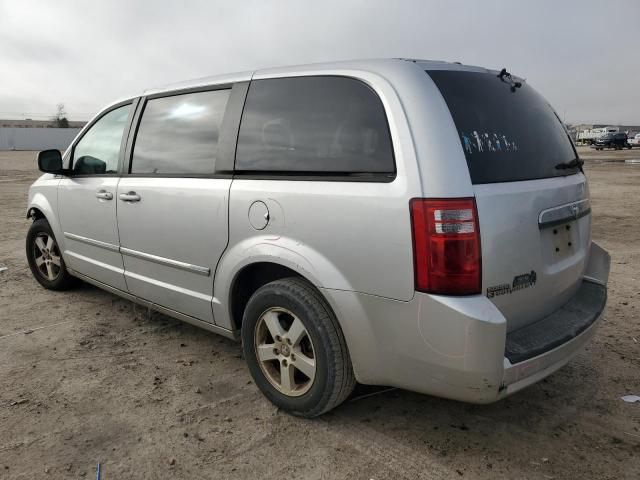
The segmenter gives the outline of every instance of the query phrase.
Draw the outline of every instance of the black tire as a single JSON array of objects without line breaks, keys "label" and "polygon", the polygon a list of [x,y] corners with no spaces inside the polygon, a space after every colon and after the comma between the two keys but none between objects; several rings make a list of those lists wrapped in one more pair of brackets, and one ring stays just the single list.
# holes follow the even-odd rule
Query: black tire
[{"label": "black tire", "polygon": [[[294,415],[309,418],[318,416],[338,406],[352,393],[356,383],[350,358],[345,340],[333,311],[319,292],[304,279],[292,277],[274,281],[259,288],[251,297],[244,311],[242,329],[242,341],[244,354],[251,374],[256,384],[267,398],[278,407]],[[315,377],[305,393],[298,396],[286,395],[273,385],[266,375],[256,353],[257,329],[264,314],[274,308],[286,310],[302,321],[312,345],[315,364]],[[276,366],[280,365],[279,360],[274,360]]]},{"label": "black tire", "polygon": [[[70,275],[67,270],[56,240],[49,224],[46,219],[42,218],[34,221],[29,229],[26,239],[26,254],[30,268],[34,277],[41,285],[47,289],[60,291],[69,289],[75,284],[75,278]],[[58,259],[60,265],[52,265],[55,270],[55,274],[53,279],[49,278],[38,266],[36,261],[38,248],[35,243],[39,237],[44,238],[46,237],[53,239],[53,246],[47,255]]]}]

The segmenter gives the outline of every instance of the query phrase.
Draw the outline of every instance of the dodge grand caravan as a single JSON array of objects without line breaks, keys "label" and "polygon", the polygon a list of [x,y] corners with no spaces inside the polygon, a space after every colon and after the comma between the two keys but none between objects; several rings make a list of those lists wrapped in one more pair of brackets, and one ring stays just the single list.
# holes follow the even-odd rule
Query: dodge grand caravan
[{"label": "dodge grand caravan", "polygon": [[346,400],[356,383],[389,385],[468,402],[494,402],[541,379],[563,366],[592,336],[605,305],[610,256],[591,240],[590,195],[580,159],[555,111],[528,83],[508,73],[453,63],[392,59],[346,62],[266,70],[198,80],[148,92],[109,105],[82,130],[64,154],[50,150],[39,153],[39,167],[45,174],[29,189],[28,216],[34,220],[27,236],[26,252],[33,275],[46,288],[63,291],[77,278],[166,314],[242,342],[249,371],[265,396],[284,410],[307,417],[318,416]]}]

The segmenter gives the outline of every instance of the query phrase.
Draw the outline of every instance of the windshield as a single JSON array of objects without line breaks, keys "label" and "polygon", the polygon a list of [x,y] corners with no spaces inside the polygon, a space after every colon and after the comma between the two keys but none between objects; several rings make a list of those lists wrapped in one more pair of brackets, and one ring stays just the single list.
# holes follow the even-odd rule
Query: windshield
[{"label": "windshield", "polygon": [[517,88],[492,73],[436,70],[427,72],[441,92],[453,117],[466,158],[473,184],[519,181],[547,178],[577,173],[580,167],[556,168],[559,164],[567,163],[578,158],[576,152],[560,120],[544,98],[524,82]]}]

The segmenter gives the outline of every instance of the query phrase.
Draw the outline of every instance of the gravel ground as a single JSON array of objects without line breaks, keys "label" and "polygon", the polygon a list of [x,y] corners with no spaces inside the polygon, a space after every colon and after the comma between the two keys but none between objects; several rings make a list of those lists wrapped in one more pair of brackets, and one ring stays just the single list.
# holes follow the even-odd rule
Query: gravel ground
[{"label": "gravel ground", "polygon": [[485,406],[469,405],[393,389],[358,399],[373,390],[361,387],[349,402],[319,419],[306,421],[286,415],[267,402],[252,383],[238,344],[144,309],[86,284],[66,293],[47,292],[32,279],[24,254],[24,239],[29,223],[24,217],[28,185],[37,177],[33,152],[0,152],[0,263],[9,269],[0,273],[0,479],[78,478],[95,476],[95,465],[101,461],[104,479],[155,478],[243,478],[375,479],[456,478],[489,479],[640,478],[640,403],[624,403],[620,396],[640,392],[640,240],[640,165],[607,162],[624,158],[640,158],[640,151],[597,152],[581,148],[591,186],[594,220],[593,238],[612,254],[609,300],[604,321],[589,348],[553,376],[501,402]]}]

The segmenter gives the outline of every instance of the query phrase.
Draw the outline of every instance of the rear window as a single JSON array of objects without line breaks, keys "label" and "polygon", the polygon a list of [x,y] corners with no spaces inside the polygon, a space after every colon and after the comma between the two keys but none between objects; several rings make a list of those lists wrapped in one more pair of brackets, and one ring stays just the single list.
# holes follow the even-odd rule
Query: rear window
[{"label": "rear window", "polygon": [[578,172],[578,168],[566,169],[555,168],[559,164],[569,162],[577,157],[576,153],[560,120],[544,98],[523,81],[521,88],[512,88],[511,83],[501,80],[496,74],[458,71],[427,71],[441,92],[451,112],[466,158],[472,182],[476,184],[530,180],[561,176]]},{"label": "rear window", "polygon": [[247,96],[239,132],[235,166],[235,171],[301,174],[394,174],[395,167],[389,130],[383,105],[375,92],[361,81],[344,77],[322,76],[309,76],[258,80],[252,81]]}]

